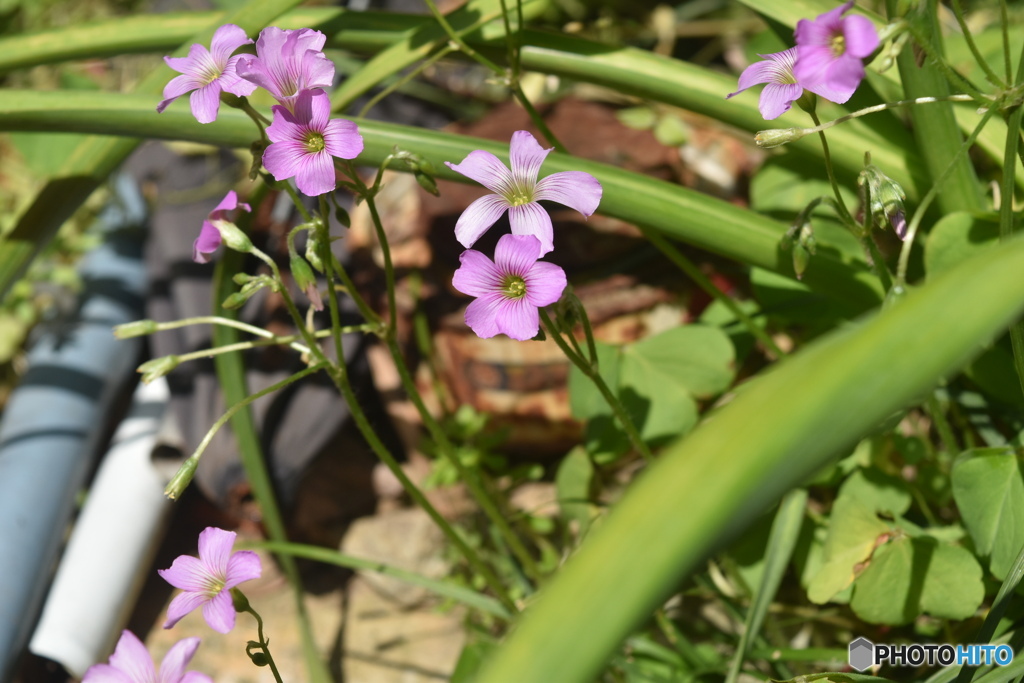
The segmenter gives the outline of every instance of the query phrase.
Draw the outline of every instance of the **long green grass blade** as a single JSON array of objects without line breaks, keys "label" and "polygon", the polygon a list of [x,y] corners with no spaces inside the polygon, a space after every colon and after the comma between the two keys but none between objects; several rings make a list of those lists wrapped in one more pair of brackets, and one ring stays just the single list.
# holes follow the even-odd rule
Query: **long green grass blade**
[{"label": "long green grass blade", "polygon": [[[626,221],[656,229],[674,238],[744,263],[794,277],[791,255],[779,246],[787,225],[689,189],[601,163],[552,153],[546,162],[544,171],[583,170],[596,176],[605,187],[600,212]],[[111,95],[76,91],[46,92],[18,91],[16,96],[0,102],[0,130],[59,131],[107,133],[193,141],[247,148],[256,131],[246,116],[234,111],[223,112],[215,123],[199,125],[185,109],[155,114],[152,98],[139,95]],[[445,168],[443,161],[459,161],[472,149],[485,149],[507,159],[507,145],[483,140],[366,120],[358,121],[366,147],[359,160],[372,165],[380,162],[397,145],[431,160],[440,177],[465,182],[465,178]],[[821,249],[802,279],[812,289],[845,304],[851,312],[863,311],[880,303],[880,286],[863,263],[850,263]]]},{"label": "long green grass blade", "polygon": [[556,681],[567,683],[591,681],[614,650],[712,549],[744,528],[782,494],[847,449],[881,421],[923,395],[937,381],[958,369],[1019,316],[1024,306],[1024,240],[1018,239],[971,259],[863,323],[831,334],[779,363],[688,436],[665,450],[651,467],[638,478],[603,523],[543,591],[477,682]]}]

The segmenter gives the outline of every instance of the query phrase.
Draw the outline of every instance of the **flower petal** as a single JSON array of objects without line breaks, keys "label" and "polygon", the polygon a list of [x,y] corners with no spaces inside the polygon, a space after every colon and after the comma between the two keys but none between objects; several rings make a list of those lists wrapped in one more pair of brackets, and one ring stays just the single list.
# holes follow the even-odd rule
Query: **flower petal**
[{"label": "flower petal", "polygon": [[504,213],[509,207],[508,202],[498,194],[488,194],[471,203],[459,218],[455,227],[455,235],[460,244],[467,248],[472,246]]},{"label": "flower petal", "polygon": [[781,84],[769,83],[763,90],[759,100],[759,110],[764,120],[771,120],[777,118],[790,109],[793,102],[803,94],[803,88],[797,84]]},{"label": "flower petal", "polygon": [[263,60],[251,55],[243,54],[238,56],[238,60],[234,64],[235,71],[241,78],[267,90],[272,93],[278,92],[278,86],[273,75],[267,67]]},{"label": "flower petal", "polygon": [[219,81],[214,81],[194,91],[190,97],[190,104],[193,115],[199,123],[205,124],[215,121],[219,111],[221,87]]},{"label": "flower petal", "polygon": [[299,84],[305,88],[332,88],[335,76],[335,63],[320,52],[309,49],[302,56],[299,69],[300,75]]},{"label": "flower petal", "polygon": [[152,681],[155,677],[155,671],[151,656],[145,646],[138,637],[127,629],[122,632],[114,651],[109,660],[111,665],[127,674],[132,681]]},{"label": "flower petal", "polygon": [[223,66],[227,63],[233,52],[243,45],[253,43],[244,30],[235,24],[226,24],[219,27],[215,32],[212,39],[210,52],[215,62]]},{"label": "flower petal", "polygon": [[272,143],[264,152],[263,164],[276,180],[285,180],[296,176],[304,166],[308,154],[304,146],[299,142],[291,140],[285,140]]},{"label": "flower petal", "polygon": [[214,527],[207,527],[199,534],[198,545],[199,558],[210,574],[216,577],[223,577],[226,572],[237,533]]},{"label": "flower petal", "polygon": [[479,183],[492,192],[506,196],[510,195],[513,182],[513,176],[506,166],[492,153],[482,150],[474,150],[468,154],[461,164],[444,163],[451,169]]},{"label": "flower petal", "polygon": [[82,679],[82,683],[138,683],[130,678],[127,674],[108,664],[96,664],[89,668]]},{"label": "flower petal", "polygon": [[538,308],[531,303],[524,297],[517,299],[507,299],[497,308],[495,322],[500,332],[515,340],[524,341],[531,339],[539,333],[539,315]]},{"label": "flower petal", "polygon": [[539,261],[534,263],[524,277],[526,284],[526,298],[533,306],[542,307],[555,303],[561,296],[567,284],[565,272],[561,267],[547,262]]},{"label": "flower petal", "polygon": [[199,235],[194,242],[193,247],[193,260],[197,263],[204,264],[209,262],[209,256],[213,253],[220,247],[222,240],[220,233],[212,223],[208,221],[204,221]]},{"label": "flower petal", "polygon": [[296,176],[296,184],[302,193],[312,197],[318,196],[333,191],[336,187],[336,175],[332,157],[325,151],[314,153],[307,153],[301,163]]},{"label": "flower petal", "polygon": [[173,587],[189,591],[201,591],[205,589],[209,577],[209,573],[205,564],[200,560],[191,556],[183,555],[176,558],[169,569],[158,570],[158,574]]},{"label": "flower petal", "polygon": [[188,93],[202,86],[202,83],[190,75],[185,74],[173,78],[165,87],[163,93],[164,100],[159,103],[157,107],[157,112],[162,113],[170,103],[179,97]]},{"label": "flower petal", "polygon": [[861,60],[853,57],[845,56],[835,61],[827,70],[824,82],[815,89],[807,88],[836,103],[846,103],[864,78],[865,72]]},{"label": "flower petal", "polygon": [[200,644],[201,639],[197,637],[191,637],[180,640],[172,646],[165,656],[161,664],[159,672],[159,683],[178,683],[185,674],[185,670]]},{"label": "flower petal", "polygon": [[223,590],[203,605],[202,612],[204,619],[213,630],[223,634],[229,633],[234,627],[236,618],[232,600],[229,591]]},{"label": "flower petal", "polygon": [[273,117],[273,121],[266,129],[267,136],[273,142],[278,142],[292,140],[301,140],[304,133],[304,127],[291,111],[285,107],[280,105],[275,105],[272,107]]},{"label": "flower petal", "polygon": [[510,207],[509,212],[509,217],[512,233],[516,235],[534,235],[541,243],[541,256],[553,250],[553,229],[550,217],[544,209],[535,201],[524,205]]},{"label": "flower petal", "polygon": [[206,603],[208,599],[204,593],[191,591],[186,591],[173,598],[167,608],[167,617],[164,623],[163,628],[167,629],[171,628],[186,615],[195,609]]},{"label": "flower petal", "polygon": [[194,671],[189,671],[181,678],[180,683],[213,683],[212,679],[205,674]]},{"label": "flower petal", "polygon": [[219,79],[223,91],[225,91],[240,97],[251,95],[257,88],[256,84],[247,80],[242,78],[237,72],[237,64],[243,55],[236,55],[229,59]]},{"label": "flower petal", "polygon": [[495,267],[502,275],[511,274],[524,277],[540,256],[541,243],[534,235],[526,235],[506,234],[499,239],[495,249]]},{"label": "flower petal", "polygon": [[500,333],[496,320],[497,311],[505,299],[501,294],[492,292],[478,298],[468,305],[465,315],[465,322],[477,336],[484,339],[493,337]]},{"label": "flower petal", "polygon": [[519,187],[524,188],[529,188],[535,185],[539,170],[546,157],[553,148],[544,149],[528,131],[521,130],[513,133],[510,144],[510,162],[512,175]]},{"label": "flower petal", "polygon": [[343,119],[333,119],[328,122],[323,132],[326,150],[332,156],[344,159],[354,159],[363,151],[364,145],[363,139],[355,122]]},{"label": "flower petal", "polygon": [[852,15],[843,19],[842,25],[845,43],[845,55],[861,59],[868,57],[879,46],[879,39],[873,23],[865,17],[858,15]]},{"label": "flower petal", "polygon": [[502,274],[491,259],[481,252],[476,250],[468,249],[460,255],[460,267],[454,272],[452,284],[461,293],[476,297],[486,296],[495,292],[501,285]]},{"label": "flower petal", "polygon": [[577,171],[566,171],[553,174],[542,179],[538,182],[534,196],[535,201],[547,200],[554,201],[576,210],[588,217],[594,213],[598,207],[603,193],[603,188],[597,179],[589,173]]},{"label": "flower petal", "polygon": [[246,581],[259,578],[262,572],[261,562],[258,555],[252,551],[238,551],[231,556],[228,562],[226,573],[225,588],[230,589]]}]

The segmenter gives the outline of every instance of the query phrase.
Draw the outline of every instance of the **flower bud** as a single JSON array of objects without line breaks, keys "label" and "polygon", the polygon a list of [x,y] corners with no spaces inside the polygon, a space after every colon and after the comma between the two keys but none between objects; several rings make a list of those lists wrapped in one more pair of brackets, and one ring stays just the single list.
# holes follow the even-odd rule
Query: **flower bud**
[{"label": "flower bud", "polygon": [[256,290],[251,290],[250,292],[242,291],[231,294],[222,302],[221,307],[225,309],[232,310],[240,308],[244,305]]},{"label": "flower bud", "polygon": [[876,166],[868,164],[860,174],[858,178],[858,185],[866,186],[869,194],[869,208],[876,221],[880,222],[887,221],[901,240],[905,240],[907,235],[907,224],[904,203],[906,196],[900,184],[887,176]]},{"label": "flower bud", "polygon": [[181,495],[190,483],[195,473],[199,460],[196,456],[191,456],[183,462],[164,490],[164,495],[172,500],[177,500]]},{"label": "flower bud", "polygon": [[132,322],[116,326],[113,329],[114,336],[119,339],[125,339],[140,336],[147,335],[157,331],[158,325],[155,321],[146,319]]},{"label": "flower bud", "polygon": [[805,134],[803,129],[795,128],[787,129],[772,129],[760,131],[755,135],[755,143],[762,148],[771,148],[783,145],[801,139]]},{"label": "flower bud", "polygon": [[[231,588],[230,593],[233,606],[236,612],[241,613],[248,612],[251,608],[248,599],[238,588]],[[256,647],[260,644],[256,643]]]},{"label": "flower bud", "polygon": [[234,223],[224,220],[214,220],[210,222],[217,229],[221,236],[222,241],[225,246],[233,250],[244,253],[249,253],[253,250],[253,245],[250,239]]},{"label": "flower bud", "polygon": [[137,368],[137,372],[142,374],[141,382],[147,384],[158,378],[166,375],[178,366],[180,362],[177,356],[173,355],[169,355],[148,361]]},{"label": "flower bud", "polygon": [[298,287],[304,292],[311,303],[317,311],[323,311],[323,303],[320,295],[316,278],[310,267],[305,260],[296,255],[290,259],[290,269],[293,277]]}]

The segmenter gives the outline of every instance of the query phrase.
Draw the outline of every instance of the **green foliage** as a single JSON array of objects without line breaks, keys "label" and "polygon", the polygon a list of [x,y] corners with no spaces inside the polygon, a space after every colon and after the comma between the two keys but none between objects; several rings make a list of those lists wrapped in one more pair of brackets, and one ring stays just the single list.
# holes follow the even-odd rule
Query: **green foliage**
[{"label": "green foliage", "polygon": [[989,569],[999,579],[1004,578],[1024,544],[1024,481],[1019,458],[1013,449],[987,448],[968,451],[961,455],[954,466],[952,474],[953,493],[964,522],[978,555],[989,558]]}]

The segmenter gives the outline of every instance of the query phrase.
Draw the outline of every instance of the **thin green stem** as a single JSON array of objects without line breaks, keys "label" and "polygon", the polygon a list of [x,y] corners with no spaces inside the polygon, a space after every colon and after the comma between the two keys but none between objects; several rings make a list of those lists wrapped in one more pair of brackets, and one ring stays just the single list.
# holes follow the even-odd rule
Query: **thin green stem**
[{"label": "thin green stem", "polygon": [[257,620],[258,642],[259,646],[266,658],[266,662],[272,673],[277,683],[283,683],[282,679],[275,662],[269,649],[269,642],[265,639],[263,621],[259,614],[250,606],[245,610]]},{"label": "thin green stem", "polygon": [[[511,73],[510,77],[513,82],[517,82],[519,74],[519,60],[513,33],[511,28],[506,0],[500,0],[502,12],[502,17],[505,33],[505,38],[507,54],[507,59]],[[521,22],[517,28],[521,29]]]},{"label": "thin green stem", "polygon": [[983,102],[986,106],[992,103],[991,99],[983,96],[979,99],[970,95],[958,94],[939,97],[922,97],[875,105],[867,107],[824,123],[816,123],[816,127],[789,129],[802,136],[820,132],[857,118],[870,114],[905,106],[947,102]]},{"label": "thin green stem", "polygon": [[653,461],[653,456],[647,445],[641,437],[628,413],[619,400],[610,389],[595,367],[588,363],[586,359],[573,351],[561,336],[559,328],[551,319],[544,308],[540,308],[539,312],[545,327],[551,337],[570,361],[594,383],[615,415],[636,450],[649,462]]},{"label": "thin green stem", "polygon": [[1007,5],[1006,0],[1001,0],[1000,4],[1001,20],[1002,42],[1002,49],[1004,61],[1004,66],[1006,74],[1006,83],[1010,83],[1014,82],[1012,63],[1012,59],[1010,49],[1010,42],[1008,33],[1009,21]]},{"label": "thin green stem", "polygon": [[542,117],[529,100],[518,81],[514,81],[510,85],[512,92],[531,118],[531,120],[545,138],[558,152],[568,154],[568,152],[564,145],[558,140],[544,121]]},{"label": "thin green stem", "polygon": [[[998,87],[1004,86],[1005,84],[988,64],[978,49],[966,20],[959,0],[952,0],[952,6],[954,15],[960,27],[967,45],[977,63],[985,73],[990,83]],[[1011,78],[1008,74],[1007,78]]]},{"label": "thin green stem", "polygon": [[927,409],[941,441],[949,454],[955,456],[960,452],[960,448],[953,430],[946,417],[941,405],[933,392],[929,396],[926,403]]},{"label": "thin green stem", "polygon": [[385,231],[373,196],[367,194],[364,198],[371,216],[381,250],[384,263],[388,310],[388,327],[392,332],[397,324],[396,281],[393,263],[391,255],[389,241]]},{"label": "thin green stem", "polygon": [[761,342],[764,346],[779,358],[783,357],[787,354],[778,346],[767,332],[753,321],[742,309],[735,300],[720,289],[690,260],[678,249],[673,245],[659,232],[641,227],[641,230],[650,242],[699,286],[702,290],[727,307],[730,312],[744,325],[754,338]]},{"label": "thin green stem", "polygon": [[[201,456],[219,430],[233,415],[259,398],[275,392],[299,380],[324,368],[325,363],[317,363],[285,379],[248,396],[232,406],[216,421],[203,438],[190,458],[190,465],[194,468],[194,464]],[[169,495],[167,489],[164,493]]]},{"label": "thin green stem", "polygon": [[[583,328],[585,339],[587,344],[590,364],[599,372],[599,359],[596,346],[596,342],[591,323],[584,307],[581,301],[575,293],[571,293],[569,299],[574,308]],[[571,337],[573,335],[566,335]]]},{"label": "thin green stem", "polygon": [[426,3],[431,13],[442,27],[452,42],[463,52],[469,57],[489,69],[498,76],[503,78],[507,76],[506,71],[496,64],[482,55],[467,44],[453,28],[441,12],[433,0],[425,0]]},{"label": "thin green stem", "polygon": [[362,108],[358,114],[358,118],[364,118],[371,109],[379,102],[418,76],[428,68],[448,55],[455,50],[450,45],[446,45],[440,50],[420,63],[417,67],[372,97]]},{"label": "thin green stem", "polygon": [[939,69],[952,86],[969,94],[976,100],[981,101],[985,99],[984,95],[965,78],[949,66],[941,54],[936,51],[929,38],[923,34],[914,22],[909,22],[907,28],[914,40],[916,47],[920,48],[926,55]]},{"label": "thin green stem", "polygon": [[984,114],[976,127],[964,141],[956,154],[920,202],[909,223],[906,235],[899,256],[896,275],[895,287],[900,288],[905,286],[910,253],[913,246],[917,231],[930,204],[936,199],[941,188],[953,171],[957,160],[969,150],[988,121],[995,112],[995,108],[990,108]]},{"label": "thin green stem", "polygon": [[279,345],[286,345],[302,354],[310,354],[310,349],[296,342],[297,336],[289,337],[271,338],[225,345],[178,355],[179,362],[184,362],[202,358],[211,358],[221,354],[248,350],[259,347]]},{"label": "thin green stem", "polygon": [[816,126],[813,130],[818,133],[822,145],[824,161],[827,173],[835,198],[840,218],[846,225],[851,227],[857,225],[851,213],[846,206],[840,191],[839,185],[835,175],[827,139],[820,121],[817,115],[814,111],[810,111],[809,114]]},{"label": "thin green stem", "polygon": [[193,325],[204,324],[220,325],[237,329],[259,336],[266,338],[275,338],[274,334],[264,329],[239,321],[217,316],[197,316],[173,321],[156,323],[156,330],[160,331],[176,329]]}]

